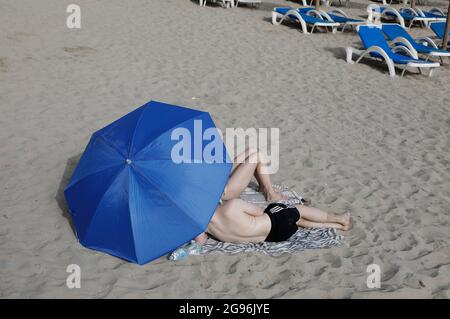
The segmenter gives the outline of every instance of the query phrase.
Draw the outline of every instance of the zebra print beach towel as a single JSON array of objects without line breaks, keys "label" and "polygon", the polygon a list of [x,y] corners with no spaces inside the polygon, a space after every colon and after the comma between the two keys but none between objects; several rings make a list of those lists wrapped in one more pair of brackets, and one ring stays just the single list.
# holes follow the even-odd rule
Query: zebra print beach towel
[{"label": "zebra print beach towel", "polygon": [[[338,234],[335,229],[321,228],[312,229],[300,228],[297,232],[286,241],[280,242],[244,243],[234,243],[222,242],[209,238],[196,255],[202,255],[214,253],[218,253],[235,254],[243,252],[258,252],[273,256],[278,256],[285,253],[291,253],[308,249],[316,249],[342,245],[344,237]],[[268,205],[262,193],[257,192],[256,184],[251,184],[240,196],[243,200],[257,204],[263,207]],[[295,205],[303,203],[303,198],[294,191],[286,187],[274,185],[274,188],[279,191],[289,199],[281,202],[287,205]]]}]

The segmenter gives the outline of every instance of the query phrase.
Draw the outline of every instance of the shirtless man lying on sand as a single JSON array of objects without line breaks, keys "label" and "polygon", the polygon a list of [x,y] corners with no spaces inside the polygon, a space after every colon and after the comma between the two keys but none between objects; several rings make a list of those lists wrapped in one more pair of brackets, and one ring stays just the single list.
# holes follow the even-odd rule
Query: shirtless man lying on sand
[{"label": "shirtless man lying on sand", "polygon": [[[256,149],[247,149],[236,157],[230,177],[221,199],[226,202],[218,206],[210,222],[206,231],[219,240],[226,242],[251,242],[256,243],[265,241],[272,242],[278,242],[287,240],[297,231],[298,227],[313,228],[323,227],[328,228],[335,228],[346,231],[351,228],[351,219],[349,214],[339,215],[324,212],[316,208],[301,205],[289,206],[276,202],[286,199],[283,195],[275,191],[272,186],[269,174],[265,173],[266,157]],[[273,202],[264,209],[255,204],[246,202],[238,198],[250,182],[253,175],[259,183],[259,191],[264,193],[267,201]],[[203,243],[207,240],[206,232],[196,236],[196,242]]]}]

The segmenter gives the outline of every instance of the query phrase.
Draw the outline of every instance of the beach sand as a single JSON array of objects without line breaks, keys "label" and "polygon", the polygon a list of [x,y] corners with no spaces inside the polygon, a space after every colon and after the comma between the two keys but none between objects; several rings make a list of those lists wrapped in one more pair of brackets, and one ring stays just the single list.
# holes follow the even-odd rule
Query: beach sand
[{"label": "beach sand", "polygon": [[[245,7],[226,9],[216,6],[199,7],[197,1],[181,0],[150,1],[80,0],[82,28],[70,31],[65,25],[68,0],[16,1],[0,0],[0,298],[76,298],[189,297],[224,298],[228,297],[269,298],[394,298],[450,298],[450,91],[450,67],[438,69],[432,77],[407,73],[404,78],[390,79],[386,68],[374,63],[346,64],[345,47],[361,44],[356,33],[324,33],[305,35],[292,25],[273,26],[270,21],[272,7],[279,5],[297,5],[291,1],[272,0],[265,2],[257,9]],[[157,100],[209,111],[220,128],[233,127],[280,128],[280,169],[273,182],[292,187],[318,207],[337,213],[350,212],[354,218],[354,227],[346,236],[346,243],[343,247],[306,251],[274,258],[255,254],[193,256],[182,262],[170,262],[165,257],[141,267],[82,247],[74,235],[63,195],[63,189],[92,133],[149,100]],[[68,289],[66,266],[77,263],[81,268],[81,289]],[[381,267],[381,288],[367,288],[367,266],[374,263]],[[368,0],[352,0],[346,11],[352,16],[364,15]],[[432,35],[431,30],[413,28],[413,35]],[[430,4],[445,8],[446,2],[433,0]]]}]

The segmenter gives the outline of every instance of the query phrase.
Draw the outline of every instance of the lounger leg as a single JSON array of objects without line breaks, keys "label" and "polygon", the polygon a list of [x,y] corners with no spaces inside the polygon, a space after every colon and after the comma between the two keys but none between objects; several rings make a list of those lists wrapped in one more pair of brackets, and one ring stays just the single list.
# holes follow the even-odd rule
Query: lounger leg
[{"label": "lounger leg", "polygon": [[391,77],[395,77],[395,67],[392,61],[390,60],[386,60],[385,58],[386,64],[387,64],[390,76]]},{"label": "lounger leg", "polygon": [[[407,67],[403,68],[401,75],[401,77],[403,77],[405,72],[406,72],[406,68]],[[419,69],[420,71],[420,68]]]},{"label": "lounger leg", "polygon": [[272,24],[275,25],[279,25],[279,23],[277,21],[277,16],[278,14],[274,11],[272,11]]},{"label": "lounger leg", "polygon": [[354,64],[353,59],[352,61],[353,49],[351,47],[347,47],[346,50],[346,61],[347,63]]}]

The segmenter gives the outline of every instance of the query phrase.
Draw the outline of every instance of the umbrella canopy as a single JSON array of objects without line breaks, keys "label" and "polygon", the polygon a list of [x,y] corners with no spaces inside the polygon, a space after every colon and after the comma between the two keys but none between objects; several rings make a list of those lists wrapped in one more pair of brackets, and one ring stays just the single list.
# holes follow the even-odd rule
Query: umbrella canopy
[{"label": "umbrella canopy", "polygon": [[[77,236],[81,244],[89,248],[105,252],[142,265],[173,250],[182,244],[192,239],[206,229],[221,196],[232,166],[220,135],[208,113],[195,110],[152,101],[146,104],[93,134],[64,192],[68,207],[76,229]],[[213,155],[214,160],[205,159],[206,150]],[[174,155],[182,157],[174,159]]]}]

